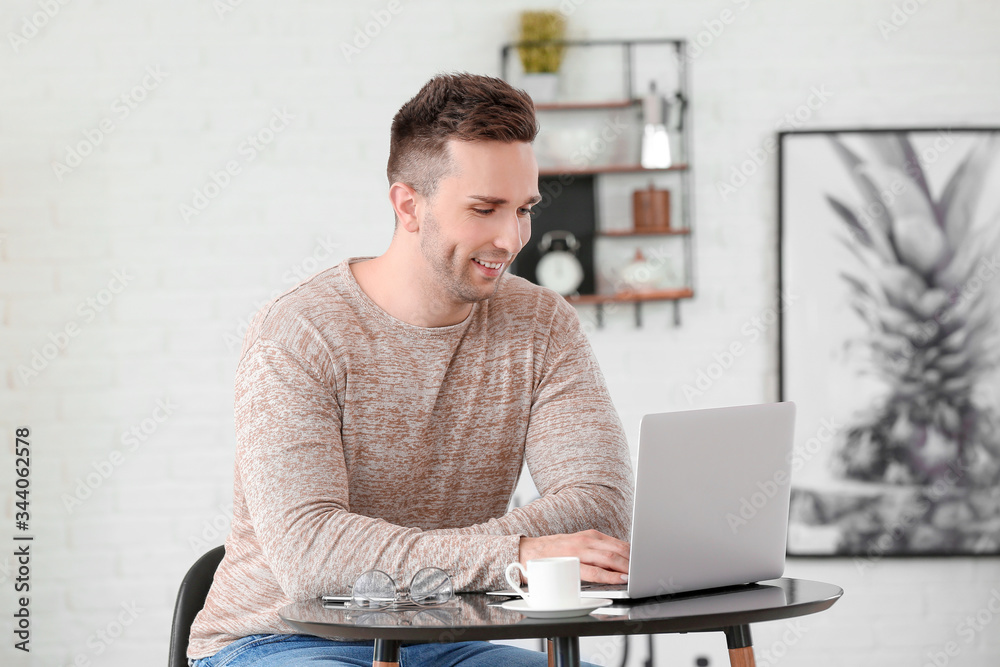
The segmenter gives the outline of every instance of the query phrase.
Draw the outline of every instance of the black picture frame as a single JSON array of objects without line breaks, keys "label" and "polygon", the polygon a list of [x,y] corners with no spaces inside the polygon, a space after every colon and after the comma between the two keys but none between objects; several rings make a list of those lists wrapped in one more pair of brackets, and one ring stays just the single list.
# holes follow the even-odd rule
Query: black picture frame
[{"label": "black picture frame", "polygon": [[931,128],[814,130],[779,132],[778,290],[783,306],[779,323],[779,397],[798,403],[788,544],[789,556],[853,556],[863,565],[887,556],[1000,555],[1000,278],[1000,128]]}]

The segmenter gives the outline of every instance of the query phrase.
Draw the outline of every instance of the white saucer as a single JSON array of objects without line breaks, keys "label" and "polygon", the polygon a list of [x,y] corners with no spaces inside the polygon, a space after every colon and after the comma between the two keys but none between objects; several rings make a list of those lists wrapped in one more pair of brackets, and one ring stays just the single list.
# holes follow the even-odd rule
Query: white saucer
[{"label": "white saucer", "polygon": [[598,608],[612,604],[613,600],[600,598],[580,598],[578,605],[569,608],[547,609],[529,607],[526,601],[522,599],[505,601],[500,605],[502,608],[517,612],[529,617],[540,618],[558,618],[580,616],[588,614]]}]

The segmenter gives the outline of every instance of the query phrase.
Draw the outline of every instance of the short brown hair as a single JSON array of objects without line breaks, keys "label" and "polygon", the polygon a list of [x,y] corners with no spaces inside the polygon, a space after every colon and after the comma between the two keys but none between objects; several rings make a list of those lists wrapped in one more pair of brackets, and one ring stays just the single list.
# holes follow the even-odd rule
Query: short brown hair
[{"label": "short brown hair", "polygon": [[387,175],[390,183],[403,182],[427,198],[432,196],[440,179],[448,174],[451,166],[447,148],[447,140],[518,142],[532,143],[538,131],[533,102],[528,94],[497,78],[466,73],[438,75],[425,84],[422,89],[397,112],[392,123]]}]

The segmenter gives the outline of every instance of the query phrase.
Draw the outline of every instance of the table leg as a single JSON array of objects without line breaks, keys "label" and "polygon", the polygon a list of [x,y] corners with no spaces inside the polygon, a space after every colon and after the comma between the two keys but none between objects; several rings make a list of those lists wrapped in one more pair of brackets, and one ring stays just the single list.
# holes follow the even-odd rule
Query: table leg
[{"label": "table leg", "polygon": [[395,640],[376,639],[374,646],[373,667],[398,667],[399,661],[400,642]]},{"label": "table leg", "polygon": [[552,644],[553,652],[550,656],[550,664],[554,663],[554,667],[580,667],[580,660],[579,637],[556,637],[551,640]]},{"label": "table leg", "polygon": [[752,641],[749,625],[727,626],[724,630],[727,640],[731,667],[755,667],[756,664],[752,646]]}]

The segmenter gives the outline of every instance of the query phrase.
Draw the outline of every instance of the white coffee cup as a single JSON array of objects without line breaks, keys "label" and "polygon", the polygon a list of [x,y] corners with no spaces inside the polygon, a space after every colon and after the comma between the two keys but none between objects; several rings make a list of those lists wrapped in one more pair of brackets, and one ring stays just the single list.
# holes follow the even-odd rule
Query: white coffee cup
[{"label": "white coffee cup", "polygon": [[[505,577],[510,585],[526,602],[529,607],[536,609],[548,609],[555,610],[579,607],[580,603],[580,560],[575,557],[553,557],[529,560],[527,564],[527,571],[518,561],[508,565],[505,572]],[[526,575],[530,586],[529,591],[523,591],[513,575],[515,569]]]}]

